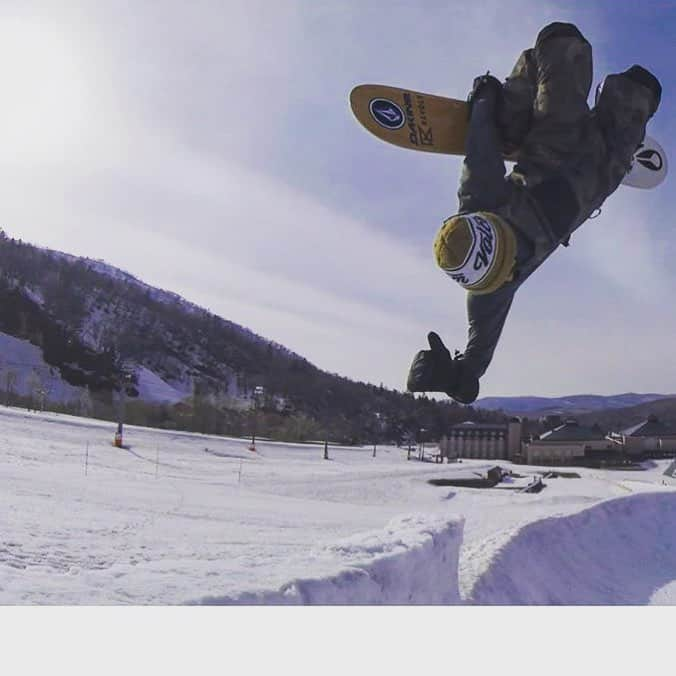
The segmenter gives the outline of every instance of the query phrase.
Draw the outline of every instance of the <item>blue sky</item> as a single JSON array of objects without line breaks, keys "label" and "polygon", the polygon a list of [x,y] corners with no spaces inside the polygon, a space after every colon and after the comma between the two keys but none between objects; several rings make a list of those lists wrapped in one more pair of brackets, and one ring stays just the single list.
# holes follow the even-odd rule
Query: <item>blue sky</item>
[{"label": "blue sky", "polygon": [[[464,98],[474,76],[487,70],[505,78],[522,49],[531,46],[539,29],[552,20],[574,21],[594,46],[595,82],[638,62],[658,75],[664,87],[662,107],[648,129],[674,159],[673,122],[676,3],[495,1],[246,0],[179,2],[6,2],[0,8],[0,67],[4,102],[0,114],[0,177],[3,187],[2,224],[11,236],[118,265],[146,281],[171,290],[300,353],[324,369],[358,379],[403,389],[408,364],[433,328],[453,347],[463,348],[466,335],[465,294],[433,265],[430,245],[442,220],[455,211],[460,158],[411,153],[376,141],[354,122],[346,100],[351,87],[362,82],[379,82]],[[482,383],[482,395],[646,391],[676,392],[676,362],[670,359],[676,328],[672,299],[676,291],[673,179],[652,192],[622,188],[606,202],[601,216],[585,225],[519,292],[495,359]]]}]

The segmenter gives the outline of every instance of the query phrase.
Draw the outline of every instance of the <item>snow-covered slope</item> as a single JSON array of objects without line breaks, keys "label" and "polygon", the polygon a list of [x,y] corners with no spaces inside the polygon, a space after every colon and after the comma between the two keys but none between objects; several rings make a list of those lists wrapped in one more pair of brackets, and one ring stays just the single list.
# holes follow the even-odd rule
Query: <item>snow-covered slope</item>
[{"label": "snow-covered slope", "polygon": [[218,317],[172,292],[153,287],[128,273],[98,260],[77,257],[12,239],[0,232],[0,296],[6,313],[0,318],[0,330],[50,351],[49,363],[57,367],[71,383],[82,385],[68,376],[66,365],[72,364],[90,377],[92,389],[109,391],[115,382],[128,382],[127,375],[141,379],[141,395],[147,402],[178,401],[197,388],[204,395],[236,397],[246,396],[253,387],[248,380],[262,381],[268,374],[273,379],[293,362],[306,365],[305,361],[285,348],[231,321]]},{"label": "snow-covered slope", "polygon": [[[0,398],[6,395],[8,386],[12,393],[24,396],[32,394],[37,397],[38,391],[44,391],[47,399],[51,402],[67,403],[77,402],[83,395],[83,388],[71,385],[63,377],[58,368],[46,363],[41,349],[25,340],[0,332]],[[141,365],[137,370],[139,396],[143,401],[155,403],[175,403],[184,399],[190,395],[190,389],[186,386],[181,390],[168,384],[156,374]]]},{"label": "snow-covered slope", "polygon": [[22,340],[0,332],[0,397],[6,396],[8,388],[13,392],[25,396],[43,389],[50,401],[66,402],[79,400],[82,391],[78,388],[72,386],[62,378],[59,370],[46,363],[43,358],[42,350],[26,340]]},{"label": "snow-covered slope", "polygon": [[[324,460],[322,446],[257,442],[257,452],[248,451],[248,441],[129,427],[124,432],[128,449],[113,448],[114,424],[53,414],[40,414],[0,407],[0,604],[335,603],[674,603],[676,489],[661,484],[668,461],[660,461],[641,472],[579,471],[581,479],[549,479],[539,495],[501,489],[479,490],[431,486],[426,480],[488,470],[490,463],[475,461],[443,466],[406,459],[405,449],[378,447],[375,459],[370,448],[329,448],[330,461]],[[520,474],[534,473],[536,468],[518,467]]]},{"label": "snow-covered slope", "polygon": [[190,391],[186,383],[181,389],[166,382],[156,374],[147,368],[140,366],[136,371],[138,382],[137,387],[139,394],[139,398],[144,401],[158,403],[176,403],[184,399],[190,395]]}]

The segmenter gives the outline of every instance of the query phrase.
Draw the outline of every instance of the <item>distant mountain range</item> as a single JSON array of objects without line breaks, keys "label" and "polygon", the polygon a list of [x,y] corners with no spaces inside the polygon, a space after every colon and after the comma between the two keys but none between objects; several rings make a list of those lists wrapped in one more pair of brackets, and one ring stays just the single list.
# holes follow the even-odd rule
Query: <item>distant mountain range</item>
[{"label": "distant mountain range", "polygon": [[484,409],[502,411],[507,415],[524,416],[537,418],[548,415],[577,416],[603,410],[623,409],[675,397],[676,395],[624,393],[616,395],[605,396],[599,395],[573,395],[562,397],[535,397],[531,396],[503,397],[487,397],[477,400],[476,405]]},{"label": "distant mountain range", "polygon": [[610,408],[577,415],[576,418],[581,425],[589,426],[596,424],[606,431],[619,431],[626,429],[646,420],[651,416],[655,416],[668,427],[676,431],[676,397],[663,398],[625,408],[614,409]]}]

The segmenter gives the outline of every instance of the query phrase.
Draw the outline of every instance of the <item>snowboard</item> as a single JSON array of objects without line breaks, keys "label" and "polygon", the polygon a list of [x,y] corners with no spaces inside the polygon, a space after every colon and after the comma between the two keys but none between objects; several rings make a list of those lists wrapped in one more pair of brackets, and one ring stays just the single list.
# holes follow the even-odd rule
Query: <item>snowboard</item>
[{"label": "snowboard", "polygon": [[[465,101],[382,85],[364,84],[355,87],[350,94],[350,106],[357,120],[369,131],[380,139],[401,147],[426,152],[456,155],[463,155],[468,125],[468,105]],[[658,142],[646,135],[644,141],[635,153],[631,168],[622,181],[623,185],[645,189],[655,188],[665,180],[668,170],[666,154]],[[507,155],[505,159],[515,161],[518,157]]]}]

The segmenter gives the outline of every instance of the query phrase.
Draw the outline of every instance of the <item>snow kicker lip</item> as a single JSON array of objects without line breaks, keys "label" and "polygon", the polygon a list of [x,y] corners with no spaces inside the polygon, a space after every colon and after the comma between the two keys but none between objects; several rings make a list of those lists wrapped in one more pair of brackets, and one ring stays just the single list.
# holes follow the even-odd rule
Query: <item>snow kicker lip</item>
[{"label": "snow kicker lip", "polygon": [[676,580],[676,534],[673,529],[676,512],[676,493],[642,493],[604,501],[580,512],[565,516],[547,518],[525,525],[494,555],[488,568],[476,581],[466,603],[480,605],[642,605],[650,603],[655,591]]},{"label": "snow kicker lip", "polygon": [[195,601],[189,601],[188,605],[438,605],[459,604],[458,569],[460,548],[463,540],[464,517],[413,515],[394,519],[383,529],[354,536],[328,545],[316,553],[319,560],[326,554],[328,575],[292,580],[277,590],[245,593],[234,596],[207,596]]}]

